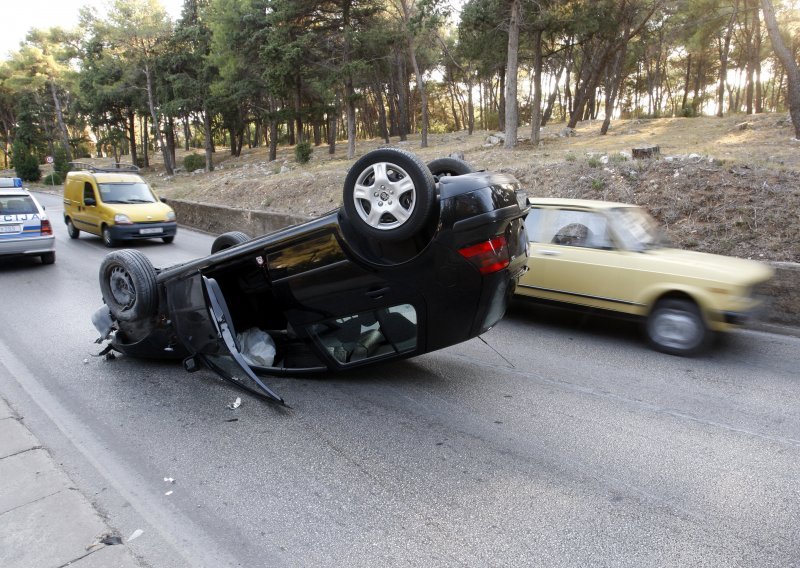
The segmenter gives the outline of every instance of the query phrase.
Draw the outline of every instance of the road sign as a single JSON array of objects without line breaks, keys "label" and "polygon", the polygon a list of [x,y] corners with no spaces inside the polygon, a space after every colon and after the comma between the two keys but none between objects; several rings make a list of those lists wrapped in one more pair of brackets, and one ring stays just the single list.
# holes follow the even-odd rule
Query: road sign
[{"label": "road sign", "polygon": [[46,156],[46,163],[48,164],[52,164],[54,163],[54,159],[53,156]]}]

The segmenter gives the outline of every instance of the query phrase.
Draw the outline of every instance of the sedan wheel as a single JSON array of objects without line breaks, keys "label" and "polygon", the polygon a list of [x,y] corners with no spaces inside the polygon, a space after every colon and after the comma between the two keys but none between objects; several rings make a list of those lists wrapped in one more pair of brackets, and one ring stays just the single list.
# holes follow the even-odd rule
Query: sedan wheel
[{"label": "sedan wheel", "polygon": [[397,241],[412,237],[425,226],[435,204],[435,182],[429,170],[415,155],[399,149],[385,148],[370,152],[357,161],[351,169],[345,181],[343,202],[346,215],[356,228],[366,236],[385,241]]},{"label": "sedan wheel", "polygon": [[245,233],[238,231],[230,231],[232,232],[227,232],[220,235],[213,241],[211,249],[212,254],[231,247],[251,240],[251,237]]},{"label": "sedan wheel", "polygon": [[463,160],[456,158],[447,157],[435,159],[428,163],[427,166],[437,182],[441,177],[456,176],[462,175],[475,172],[475,170],[470,164]]},{"label": "sedan wheel", "polygon": [[155,268],[147,257],[139,251],[133,250],[123,250],[109,253],[102,262],[99,275],[101,292],[104,300],[113,316],[120,321],[130,321],[146,319],[156,313],[158,298]]},{"label": "sedan wheel", "polygon": [[696,354],[706,346],[710,338],[710,334],[696,305],[692,301],[670,299],[658,302],[648,318],[646,324],[648,340],[655,349],[666,353],[683,356]]}]

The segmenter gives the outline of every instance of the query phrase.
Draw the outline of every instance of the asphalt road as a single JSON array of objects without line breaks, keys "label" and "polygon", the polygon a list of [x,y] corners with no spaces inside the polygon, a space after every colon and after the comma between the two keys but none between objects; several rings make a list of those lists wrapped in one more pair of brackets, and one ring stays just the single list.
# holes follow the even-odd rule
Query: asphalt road
[{"label": "asphalt road", "polygon": [[[480,339],[410,360],[340,376],[267,380],[293,408],[284,411],[242,394],[206,371],[189,375],[178,365],[120,358],[111,361],[94,356],[100,349],[89,316],[101,303],[96,271],[106,251],[98,237],[67,238],[58,197],[43,196],[58,239],[56,264],[0,260],[0,393],[22,412],[28,425],[124,538],[140,528],[145,533],[129,545],[143,564],[155,568],[179,566],[428,566],[798,566],[800,555],[800,339],[757,332],[736,332],[703,356],[689,360],[651,352],[629,324],[524,305],[514,306],[504,321]],[[172,246],[155,241],[136,244],[159,267],[207,254],[213,237],[181,229]],[[244,403],[235,411],[226,407],[239,395]]]}]

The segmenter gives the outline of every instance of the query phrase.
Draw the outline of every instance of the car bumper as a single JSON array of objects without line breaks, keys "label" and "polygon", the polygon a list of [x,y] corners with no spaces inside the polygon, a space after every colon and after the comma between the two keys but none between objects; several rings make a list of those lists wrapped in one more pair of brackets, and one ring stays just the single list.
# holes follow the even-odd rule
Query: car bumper
[{"label": "car bumper", "polygon": [[9,240],[0,240],[0,256],[37,255],[49,252],[55,251],[55,236],[47,236],[43,237],[24,238]]},{"label": "car bumper", "polygon": [[127,225],[115,225],[110,227],[111,235],[114,240],[126,240],[145,239],[169,237],[174,237],[177,231],[177,222],[166,222],[164,223],[146,223]]}]

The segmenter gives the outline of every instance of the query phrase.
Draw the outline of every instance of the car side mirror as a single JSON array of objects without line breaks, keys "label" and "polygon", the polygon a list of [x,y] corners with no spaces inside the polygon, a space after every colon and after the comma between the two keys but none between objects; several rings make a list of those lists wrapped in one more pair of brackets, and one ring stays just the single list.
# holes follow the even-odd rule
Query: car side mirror
[{"label": "car side mirror", "polygon": [[84,201],[84,205],[87,206],[96,206],[96,200],[93,198],[85,198]]}]

